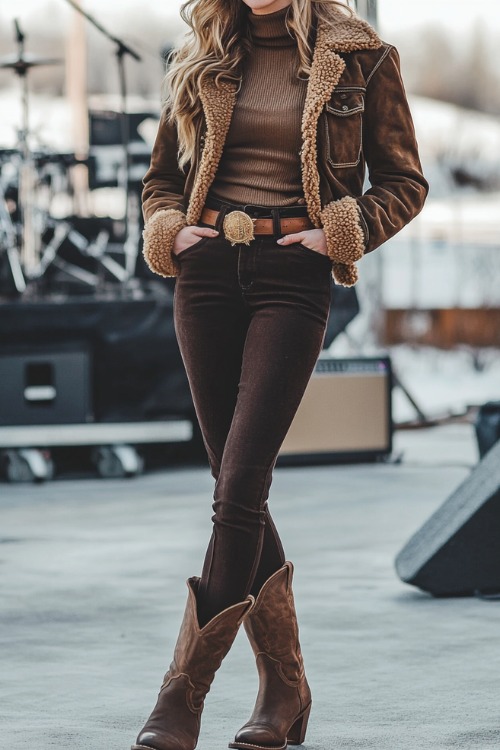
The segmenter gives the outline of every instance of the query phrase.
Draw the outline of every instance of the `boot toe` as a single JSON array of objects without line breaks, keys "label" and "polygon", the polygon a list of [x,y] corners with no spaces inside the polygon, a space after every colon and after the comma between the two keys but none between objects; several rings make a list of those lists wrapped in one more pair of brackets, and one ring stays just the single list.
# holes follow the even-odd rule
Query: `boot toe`
[{"label": "boot toe", "polygon": [[285,740],[278,738],[274,728],[263,725],[249,725],[251,726],[242,727],[236,735],[235,740],[233,744],[237,747],[239,742],[244,748],[252,748],[253,746],[267,750],[285,750],[287,744]]},{"label": "boot toe", "polygon": [[146,731],[139,734],[136,741],[136,744],[132,746],[131,750],[177,750],[181,749],[191,750],[193,743],[189,737],[168,737],[157,732]]},{"label": "boot toe", "polygon": [[139,734],[134,745],[132,746],[131,750],[167,750],[166,746],[157,732],[144,731]]}]

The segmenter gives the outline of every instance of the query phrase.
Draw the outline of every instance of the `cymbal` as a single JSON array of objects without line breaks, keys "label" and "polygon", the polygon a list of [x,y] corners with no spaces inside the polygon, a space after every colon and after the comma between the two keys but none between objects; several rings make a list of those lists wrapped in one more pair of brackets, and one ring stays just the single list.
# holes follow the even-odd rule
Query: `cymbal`
[{"label": "cymbal", "polygon": [[45,58],[30,54],[26,54],[21,57],[17,55],[11,55],[1,58],[0,59],[0,69],[11,69],[22,75],[25,74],[28,69],[35,67],[47,65],[62,64],[64,60]]}]

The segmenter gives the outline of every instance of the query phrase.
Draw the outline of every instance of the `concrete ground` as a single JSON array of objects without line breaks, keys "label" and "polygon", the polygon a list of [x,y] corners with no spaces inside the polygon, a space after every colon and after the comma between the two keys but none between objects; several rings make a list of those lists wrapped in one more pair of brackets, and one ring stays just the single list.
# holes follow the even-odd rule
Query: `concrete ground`
[{"label": "concrete ground", "polygon": [[[276,468],[269,500],[289,558],[295,563],[295,591],[303,651],[314,702],[305,748],[312,750],[372,748],[379,750],[499,749],[500,745],[500,659],[499,655],[500,603],[469,599],[437,600],[399,581],[392,563],[401,546],[467,475],[478,459],[472,427],[462,425],[396,434],[396,451],[404,451],[402,464]],[[209,534],[213,481],[207,467],[157,471],[132,480],[60,480],[40,486],[0,484],[1,658],[0,695],[1,747],[6,749],[127,750],[153,706],[163,675],[169,664],[186,597],[185,578],[199,572]],[[253,658],[242,630],[207,696],[199,750],[222,750],[251,711],[257,684]]]}]

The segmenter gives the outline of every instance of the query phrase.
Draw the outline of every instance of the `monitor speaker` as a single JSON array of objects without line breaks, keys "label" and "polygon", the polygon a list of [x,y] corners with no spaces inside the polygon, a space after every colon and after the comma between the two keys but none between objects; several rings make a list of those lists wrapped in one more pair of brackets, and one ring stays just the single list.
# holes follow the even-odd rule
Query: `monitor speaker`
[{"label": "monitor speaker", "polygon": [[0,356],[0,426],[82,423],[93,421],[92,412],[90,378],[90,354],[83,344],[73,345],[38,345],[19,347],[4,347]]},{"label": "monitor speaker", "polygon": [[320,357],[306,389],[300,405],[280,450],[276,465],[295,463],[321,463],[346,460],[373,460],[390,454],[392,450],[391,365],[389,357],[343,358]]},{"label": "monitor speaker", "polygon": [[497,442],[467,478],[413,536],[395,558],[396,571],[402,580],[436,596],[460,596],[475,595],[494,596],[500,593],[500,544],[499,539],[500,517],[500,442]]},{"label": "monitor speaker", "polygon": [[500,401],[486,402],[479,408],[475,424],[475,429],[479,452],[481,459],[500,438]]}]

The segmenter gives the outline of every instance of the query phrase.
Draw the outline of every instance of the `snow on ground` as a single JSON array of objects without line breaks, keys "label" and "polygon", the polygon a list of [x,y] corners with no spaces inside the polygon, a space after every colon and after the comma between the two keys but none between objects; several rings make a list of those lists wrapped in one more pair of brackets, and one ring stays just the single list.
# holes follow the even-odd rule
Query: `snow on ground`
[{"label": "snow on ground", "polygon": [[476,160],[483,160],[492,166],[500,167],[500,122],[497,117],[474,110],[466,109],[450,103],[410,94],[409,101],[420,151],[423,157],[437,158],[445,153],[460,155],[464,158],[473,154]]},{"label": "snow on ground", "polygon": [[421,213],[398,234],[400,238],[410,236],[421,242],[426,241],[452,241],[458,244],[468,243],[481,244],[489,244],[500,248],[500,191],[482,192],[461,190],[439,198],[433,197],[431,191]]},{"label": "snow on ground", "polygon": [[[452,351],[442,351],[428,347],[413,348],[406,345],[391,348],[390,353],[396,372],[423,412],[429,417],[438,416],[450,412],[455,414],[462,413],[469,406],[481,405],[488,401],[500,401],[500,350],[483,350],[483,369],[479,371],[475,368],[471,352],[463,348]],[[415,412],[400,389],[395,389],[393,403],[395,421],[415,418]]]},{"label": "snow on ground", "polygon": [[[394,371],[426,417],[430,419],[450,414],[462,414],[470,406],[479,406],[489,401],[500,401],[500,349],[484,349],[476,354],[477,362],[472,351],[464,347],[449,352],[430,347],[412,347],[408,345],[399,345],[382,350],[371,348],[361,353],[365,356],[373,356],[384,353],[390,356]],[[396,387],[393,392],[393,416],[396,423],[417,419],[415,410],[401,389]],[[331,355],[340,357],[359,356],[360,352],[350,348],[347,338],[340,336],[328,350]]]},{"label": "snow on ground", "polygon": [[396,237],[374,252],[380,254],[376,261],[382,264],[382,300],[386,308],[417,308],[421,309],[458,307],[467,308],[500,306],[500,232],[498,244],[463,242],[454,241],[452,237],[440,240],[420,239],[408,233]]},{"label": "snow on ground", "polygon": [[430,184],[429,196],[421,213],[382,248],[379,261],[382,265],[383,303],[390,308],[407,307],[430,308],[494,306],[500,305],[500,192],[480,192],[470,187],[458,189],[451,182],[451,169],[460,167],[473,177],[499,183],[500,175],[500,122],[495,117],[422,97],[410,96],[410,101],[424,172]]}]

